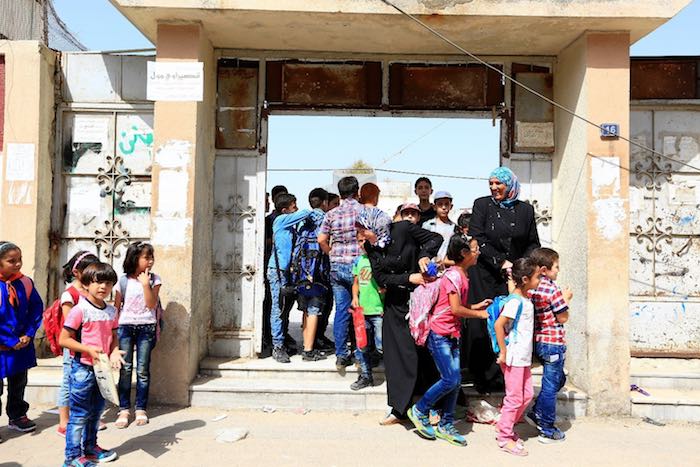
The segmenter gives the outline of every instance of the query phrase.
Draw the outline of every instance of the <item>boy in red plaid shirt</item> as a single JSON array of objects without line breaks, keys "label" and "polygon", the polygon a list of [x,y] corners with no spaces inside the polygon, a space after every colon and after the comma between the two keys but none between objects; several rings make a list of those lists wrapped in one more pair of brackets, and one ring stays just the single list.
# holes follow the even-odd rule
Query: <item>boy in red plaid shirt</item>
[{"label": "boy in red plaid shirt", "polygon": [[545,444],[560,442],[566,437],[554,424],[556,417],[556,401],[557,393],[565,385],[564,363],[566,350],[564,324],[568,319],[568,305],[574,294],[568,289],[562,290],[555,282],[559,272],[559,254],[550,248],[538,248],[531,253],[530,257],[541,269],[541,279],[538,287],[531,292],[530,296],[535,308],[535,354],[543,366],[541,390],[536,400],[532,411],[527,414],[526,420],[537,427],[539,431],[538,441]]}]

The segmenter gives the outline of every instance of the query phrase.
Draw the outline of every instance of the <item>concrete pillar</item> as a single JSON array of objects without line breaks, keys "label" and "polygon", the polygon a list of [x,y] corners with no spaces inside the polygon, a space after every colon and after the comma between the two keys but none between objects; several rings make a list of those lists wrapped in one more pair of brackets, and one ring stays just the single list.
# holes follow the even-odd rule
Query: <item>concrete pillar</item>
[{"label": "concrete pillar", "polygon": [[156,269],[163,279],[161,298],[165,311],[165,326],[154,356],[152,389],[154,397],[160,402],[184,405],[189,402],[188,391],[189,384],[196,374],[199,362],[206,352],[208,328],[211,310],[211,265],[214,146],[214,104],[216,88],[216,76],[213,49],[200,24],[167,24],[158,25],[157,48],[157,61],[198,61],[204,63],[204,100],[200,102],[156,102],[154,112],[155,154],[153,166],[152,201],[152,236],[156,257]]},{"label": "concrete pillar", "polygon": [[[553,232],[554,246],[560,253],[562,270],[559,283],[571,286],[575,294],[567,327],[568,345],[568,368],[571,381],[589,394],[589,414],[598,415],[629,413],[629,222],[628,191],[629,146],[625,141],[602,139],[598,129],[558,109],[555,116],[556,150],[553,161]],[[623,137],[629,136],[629,35],[625,33],[591,33],[585,34],[561,52],[558,58],[554,76],[554,98],[558,102],[595,123],[619,123]]]},{"label": "concrete pillar", "polygon": [[[23,272],[34,279],[38,291],[46,301],[48,275],[50,216],[52,200],[52,164],[54,157],[54,74],[57,55],[37,41],[0,41],[0,55],[4,55],[5,67],[4,141],[0,153],[0,239],[12,241],[21,247],[23,254]],[[18,148],[17,143],[26,151],[20,162],[8,152],[8,147]]]}]

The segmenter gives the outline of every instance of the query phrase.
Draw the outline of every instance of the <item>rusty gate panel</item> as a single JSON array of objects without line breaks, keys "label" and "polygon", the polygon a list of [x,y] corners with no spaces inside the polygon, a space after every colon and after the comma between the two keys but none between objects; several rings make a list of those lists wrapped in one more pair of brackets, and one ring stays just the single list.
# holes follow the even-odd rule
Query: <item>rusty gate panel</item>
[{"label": "rusty gate panel", "polygon": [[351,63],[307,63],[267,62],[267,82],[266,97],[271,106],[299,108],[326,107],[379,108],[381,104],[382,74],[380,62]]},{"label": "rusty gate panel", "polygon": [[[390,66],[389,101],[391,107],[409,109],[464,110],[484,109],[502,103],[502,89],[499,79],[488,73],[486,67],[480,66],[455,65],[439,66],[426,66],[395,63]],[[498,84],[490,83],[490,79]]]},{"label": "rusty gate panel", "polygon": [[631,99],[692,99],[700,97],[700,75],[698,75],[698,59],[675,60],[663,58],[665,59],[642,59],[632,60],[630,67],[631,89]]},{"label": "rusty gate panel", "polygon": [[[512,142],[513,152],[526,152],[549,153],[554,152],[554,109],[552,105],[520,86],[513,85],[513,127]],[[524,84],[530,88],[551,99],[553,98],[553,76],[550,72],[532,71],[514,73],[514,79]]]},{"label": "rusty gate panel", "polygon": [[241,62],[230,60],[220,60],[218,72],[216,147],[222,149],[252,149],[256,147],[257,141],[258,70],[258,62]]}]

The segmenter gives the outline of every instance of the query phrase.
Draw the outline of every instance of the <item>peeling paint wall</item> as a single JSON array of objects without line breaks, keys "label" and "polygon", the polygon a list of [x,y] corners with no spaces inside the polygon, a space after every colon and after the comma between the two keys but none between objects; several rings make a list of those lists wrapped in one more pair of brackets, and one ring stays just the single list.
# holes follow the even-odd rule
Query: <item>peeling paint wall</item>
[{"label": "peeling paint wall", "polygon": [[629,230],[631,251],[630,262],[630,336],[632,352],[636,355],[700,356],[700,216],[698,212],[700,203],[700,101],[680,106],[672,100],[655,102],[653,106],[639,100],[631,115],[632,136],[635,141],[662,153],[662,157],[636,147],[631,148],[630,207],[630,219]]}]

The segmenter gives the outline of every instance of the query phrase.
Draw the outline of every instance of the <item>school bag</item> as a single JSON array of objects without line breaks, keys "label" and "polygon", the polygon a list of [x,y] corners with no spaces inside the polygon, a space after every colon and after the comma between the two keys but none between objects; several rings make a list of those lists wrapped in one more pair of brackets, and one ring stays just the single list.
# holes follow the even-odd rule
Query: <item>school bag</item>
[{"label": "school bag", "polygon": [[437,280],[419,286],[410,294],[409,311],[406,316],[409,326],[410,332],[417,346],[424,346],[430,331],[430,322],[432,318],[450,310],[449,306],[442,310],[434,311],[439,295],[441,281],[449,280],[457,290],[459,295],[459,286],[456,279],[452,277],[452,272],[448,270],[442,277]]},{"label": "school bag", "polygon": [[[163,312],[162,304],[159,297],[155,308],[156,320],[156,340],[158,340],[164,323],[162,318]],[[124,307],[128,280],[128,275],[124,275],[119,278],[118,284],[119,290],[121,297],[121,306]],[[149,273],[149,284],[152,289],[155,279],[154,273]]]},{"label": "school bag", "polygon": [[490,337],[493,351],[496,355],[500,353],[500,348],[497,341],[495,330],[495,322],[501,314],[506,304],[512,300],[518,300],[519,303],[515,318],[513,321],[511,329],[505,339],[506,344],[508,344],[510,334],[516,331],[523,308],[523,299],[519,296],[515,294],[511,294],[507,296],[498,296],[494,298],[492,303],[488,306],[487,311],[488,312],[487,325],[488,332]]},{"label": "school bag", "polygon": [[312,217],[308,217],[297,230],[293,238],[292,256],[289,269],[290,284],[294,287],[298,294],[307,297],[317,297],[325,295],[328,289],[330,268],[328,256],[323,253],[317,239],[318,228]]},{"label": "school bag", "polygon": [[[61,296],[51,304],[52,305],[45,309],[43,313],[43,324],[46,338],[49,344],[51,352],[56,356],[62,356],[63,348],[59,345],[59,337],[64,325],[64,317],[61,308]],[[80,298],[80,294],[76,288],[72,286],[66,289],[73,301],[73,304],[76,305]]]}]

